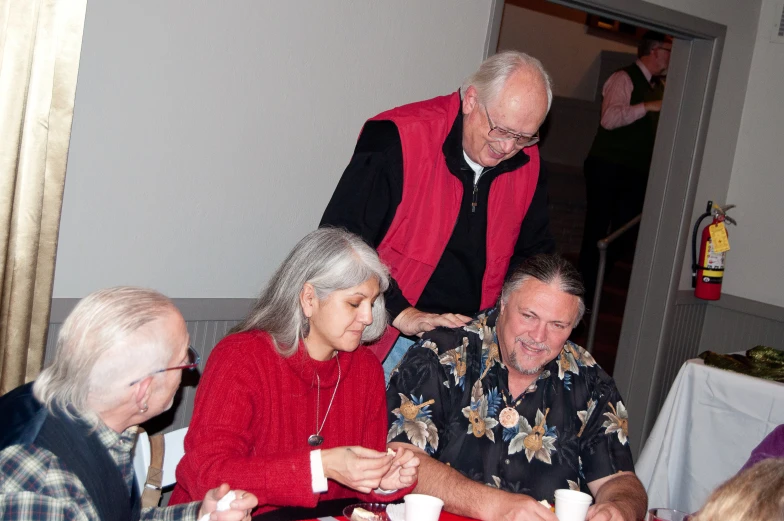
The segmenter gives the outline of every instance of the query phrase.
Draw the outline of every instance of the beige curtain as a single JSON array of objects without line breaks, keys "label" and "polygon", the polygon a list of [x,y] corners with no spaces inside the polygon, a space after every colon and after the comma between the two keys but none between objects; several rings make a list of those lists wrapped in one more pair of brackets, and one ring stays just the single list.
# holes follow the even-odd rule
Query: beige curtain
[{"label": "beige curtain", "polygon": [[42,367],[49,316],[60,215],[86,6],[86,0],[0,0],[0,395],[35,378]]}]

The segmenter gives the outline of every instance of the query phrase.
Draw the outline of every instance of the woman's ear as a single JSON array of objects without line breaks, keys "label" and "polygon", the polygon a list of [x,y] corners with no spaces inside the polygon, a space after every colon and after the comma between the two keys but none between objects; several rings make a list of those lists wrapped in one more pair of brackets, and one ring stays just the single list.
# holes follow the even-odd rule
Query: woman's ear
[{"label": "woman's ear", "polygon": [[309,318],[312,317],[313,311],[317,304],[317,298],[315,288],[311,285],[312,284],[305,282],[299,296],[302,309],[305,316]]}]

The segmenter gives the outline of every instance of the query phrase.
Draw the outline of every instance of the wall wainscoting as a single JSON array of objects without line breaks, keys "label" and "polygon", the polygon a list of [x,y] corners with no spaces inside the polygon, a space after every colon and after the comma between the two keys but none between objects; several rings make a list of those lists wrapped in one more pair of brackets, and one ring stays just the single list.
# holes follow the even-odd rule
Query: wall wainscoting
[{"label": "wall wainscoting", "polygon": [[[696,299],[691,291],[680,291],[676,298],[676,306],[670,330],[669,348],[663,354],[651,394],[650,408],[660,409],[682,364],[707,349],[721,354],[742,351],[761,344],[784,350],[784,308],[761,303],[725,294],[719,301],[711,302]],[[173,299],[185,318],[192,344],[202,357],[202,369],[213,347],[242,319],[253,304],[254,299]],[[197,375],[184,373],[182,389],[177,398],[177,406],[147,427],[152,432],[172,430],[187,426],[192,415]],[[62,322],[79,299],[53,299],[46,354],[46,364],[50,364]]]},{"label": "wall wainscoting", "polygon": [[662,357],[659,361],[648,407],[658,411],[662,405],[678,372],[685,361],[696,357],[705,350],[723,354],[745,351],[757,345],[765,345],[784,351],[784,308],[730,295],[723,295],[719,301],[706,301],[695,298],[692,291],[680,291],[676,298],[675,310],[669,335],[669,349],[662,351]]},{"label": "wall wainscoting", "polygon": [[649,405],[658,413],[682,364],[687,360],[696,357],[699,352],[699,342],[704,323],[705,310],[707,306],[705,301],[694,298],[691,292],[684,291],[678,293],[670,331],[668,348],[660,351],[661,358],[658,365],[662,368],[657,373],[653,383]]},{"label": "wall wainscoting", "polygon": [[676,299],[676,312],[671,333],[671,342],[679,346],[684,354],[691,358],[706,350],[724,354],[747,350],[757,345],[765,345],[784,350],[784,308],[730,295],[723,295],[719,301],[706,301],[695,298],[691,291],[680,291]]}]

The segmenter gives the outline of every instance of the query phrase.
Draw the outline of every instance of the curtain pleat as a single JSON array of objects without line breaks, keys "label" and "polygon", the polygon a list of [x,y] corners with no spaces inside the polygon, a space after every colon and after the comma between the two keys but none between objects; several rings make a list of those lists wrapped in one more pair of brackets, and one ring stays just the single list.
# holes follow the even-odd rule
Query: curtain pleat
[{"label": "curtain pleat", "polygon": [[0,395],[34,378],[42,368],[49,317],[62,200],[86,5],[86,0],[0,0],[0,146],[0,308]]}]

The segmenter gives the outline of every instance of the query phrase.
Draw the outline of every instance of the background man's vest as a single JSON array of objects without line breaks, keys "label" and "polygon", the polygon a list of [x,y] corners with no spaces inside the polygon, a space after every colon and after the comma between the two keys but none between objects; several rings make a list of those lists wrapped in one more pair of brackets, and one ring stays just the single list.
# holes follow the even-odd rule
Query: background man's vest
[{"label": "background man's vest", "polygon": [[[645,116],[628,125],[608,130],[600,125],[590,150],[589,156],[597,157],[609,162],[646,172],[649,170],[658,120],[658,112],[648,112]],[[647,101],[661,100],[663,96],[663,87],[658,83],[653,88],[636,63],[619,70],[625,71],[632,80],[633,88],[629,104],[633,105]]]}]

